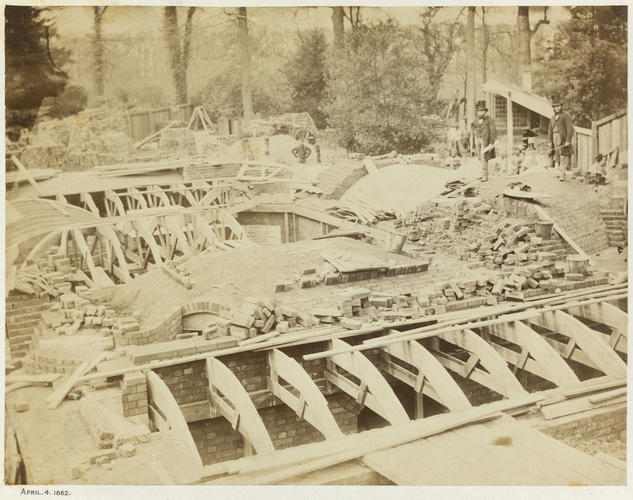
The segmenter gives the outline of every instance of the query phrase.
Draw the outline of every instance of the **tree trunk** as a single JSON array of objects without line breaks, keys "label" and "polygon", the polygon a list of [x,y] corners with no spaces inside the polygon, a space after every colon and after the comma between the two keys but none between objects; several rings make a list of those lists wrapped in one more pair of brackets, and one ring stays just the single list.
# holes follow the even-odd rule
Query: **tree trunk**
[{"label": "tree trunk", "polygon": [[482,81],[485,83],[487,80],[487,55],[489,44],[489,34],[486,19],[486,7],[482,6]]},{"label": "tree trunk", "polygon": [[525,71],[529,71],[531,64],[531,32],[529,22],[529,6],[525,6],[523,7],[519,6],[517,16],[517,29],[519,44],[519,59],[521,72]]},{"label": "tree trunk", "polygon": [[182,103],[187,103],[188,99],[188,67],[190,56],[191,36],[192,32],[193,16],[197,7],[189,7],[185,24],[183,38],[183,42],[181,64],[181,94],[183,98]]},{"label": "tree trunk", "polygon": [[186,93],[186,86],[182,86],[187,82],[183,82],[182,71],[182,57],[179,36],[177,12],[176,7],[164,7],[164,25],[166,38],[170,59],[171,72],[176,94],[177,103],[185,103],[187,98]]},{"label": "tree trunk", "polygon": [[245,127],[249,126],[253,113],[250,69],[251,62],[247,18],[247,7],[238,7],[238,27],[240,60],[241,78],[241,84],[243,111],[243,115]]},{"label": "tree trunk", "polygon": [[344,7],[340,6],[341,7],[332,7],[332,12],[331,19],[332,17],[333,35],[333,40],[335,49],[341,49],[344,45]]},{"label": "tree trunk", "polygon": [[466,48],[466,94],[467,116],[468,124],[472,123],[475,118],[476,85],[475,66],[475,31],[474,24],[476,7],[472,6],[468,8],[468,11],[465,38]]},{"label": "tree trunk", "polygon": [[103,100],[104,96],[104,79],[105,65],[104,50],[102,36],[102,22],[107,6],[102,8],[97,6],[93,7],[94,21],[94,47],[93,45],[95,68],[94,76],[95,90],[100,104]]}]

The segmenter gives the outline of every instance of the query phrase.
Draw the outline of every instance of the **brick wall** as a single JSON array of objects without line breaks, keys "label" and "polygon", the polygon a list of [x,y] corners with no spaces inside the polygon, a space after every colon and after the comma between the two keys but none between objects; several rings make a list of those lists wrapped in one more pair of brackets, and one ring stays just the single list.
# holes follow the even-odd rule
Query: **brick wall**
[{"label": "brick wall", "polygon": [[[190,423],[189,427],[204,463],[209,464],[235,459],[244,456],[244,440],[238,432],[232,429],[231,424],[225,419],[221,417]],[[320,433],[304,420],[297,417],[293,410],[284,405],[278,405],[258,411],[276,449],[281,449],[324,440]],[[357,432],[356,420],[359,409],[355,402],[346,395],[340,393],[327,397],[329,406],[341,430],[347,434]]]},{"label": "brick wall", "polygon": [[179,405],[208,400],[207,387],[208,389],[208,381],[206,375],[206,368],[204,360],[154,369],[155,373],[162,379],[169,388]]},{"label": "brick wall", "polygon": [[43,298],[35,297],[17,292],[11,292],[5,301],[6,307],[6,315],[5,319],[7,343],[9,349],[12,357],[23,357],[37,342],[37,334],[36,330],[41,320],[42,312],[49,307],[49,302],[48,298]]},{"label": "brick wall", "polygon": [[142,345],[151,344],[168,341],[174,339],[177,334],[182,333],[182,313],[180,307],[176,307],[171,313],[158,324],[149,328],[124,333],[113,330],[116,344],[121,346],[134,345]]},{"label": "brick wall", "polygon": [[567,418],[563,423],[556,423],[556,421],[549,421],[546,426],[539,429],[546,434],[557,439],[563,439],[576,437],[580,437],[584,439],[607,438],[617,438],[626,428],[626,405],[615,409],[609,408],[599,412],[591,412],[587,415],[579,417],[577,415],[572,418]]},{"label": "brick wall", "polygon": [[146,376],[142,372],[138,371],[124,374],[123,378],[121,382],[122,399],[124,416],[129,417],[140,415],[147,415],[148,411],[148,406]]}]

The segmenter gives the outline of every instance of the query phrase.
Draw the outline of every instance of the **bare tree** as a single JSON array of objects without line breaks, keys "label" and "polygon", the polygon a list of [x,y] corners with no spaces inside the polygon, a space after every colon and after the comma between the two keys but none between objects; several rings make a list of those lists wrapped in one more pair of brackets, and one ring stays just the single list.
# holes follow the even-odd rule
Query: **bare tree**
[{"label": "bare tree", "polygon": [[547,7],[544,7],[544,12],[543,19],[539,20],[533,29],[530,28],[529,17],[529,6],[519,6],[517,12],[517,30],[519,42],[519,50],[521,70],[524,71],[528,71],[531,66],[531,42],[532,38],[543,24],[549,24],[549,20],[547,18]]},{"label": "bare tree", "polygon": [[464,9],[460,9],[459,13],[453,22],[447,23],[437,23],[435,17],[443,7],[428,7],[420,14],[421,24],[419,30],[421,37],[415,42],[422,58],[422,64],[427,76],[433,95],[437,96],[443,76],[457,48],[457,37],[463,27],[458,23]]},{"label": "bare tree", "polygon": [[178,15],[176,7],[171,6],[169,7],[164,7],[164,26],[166,39],[169,52],[172,75],[176,92],[176,98],[178,103],[186,103],[188,99],[187,74],[190,56],[191,36],[194,14],[197,7],[189,7],[187,11],[187,16],[184,27],[184,32],[181,40],[180,32],[178,24]]},{"label": "bare tree", "polygon": [[362,23],[360,12],[360,6],[349,6],[346,11],[344,7],[341,7],[344,13],[344,17],[348,19],[353,30],[357,29]]},{"label": "bare tree", "polygon": [[105,63],[104,46],[102,34],[102,25],[104,15],[108,7],[107,6],[103,7],[93,6],[94,28],[93,48],[95,68],[94,71],[94,79],[96,95],[100,101],[103,100],[105,87],[104,83],[105,75]]},{"label": "bare tree", "polygon": [[247,7],[238,7],[238,25],[239,47],[240,58],[241,84],[243,111],[243,116],[246,127],[250,123],[253,113],[250,68],[251,64],[250,47],[248,30],[247,11]]},{"label": "bare tree", "polygon": [[481,43],[482,55],[482,81],[485,82],[487,81],[487,71],[488,51],[490,43],[490,37],[487,23],[486,18],[486,7],[482,5],[481,9],[482,11],[481,15],[482,25],[482,39]]},{"label": "bare tree", "polygon": [[465,38],[466,48],[466,111],[468,123],[472,123],[475,118],[476,85],[475,64],[475,22],[476,7],[470,5],[468,9]]}]

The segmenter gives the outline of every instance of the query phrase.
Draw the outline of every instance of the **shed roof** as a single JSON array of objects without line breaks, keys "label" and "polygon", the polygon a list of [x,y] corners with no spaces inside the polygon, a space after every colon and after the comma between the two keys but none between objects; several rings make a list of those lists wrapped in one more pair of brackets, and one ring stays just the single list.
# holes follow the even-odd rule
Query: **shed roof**
[{"label": "shed roof", "polygon": [[483,84],[482,88],[484,92],[498,94],[505,97],[510,91],[512,101],[522,106],[547,118],[551,118],[554,114],[553,109],[550,103],[546,98],[525,90],[514,84],[508,84],[490,80]]}]

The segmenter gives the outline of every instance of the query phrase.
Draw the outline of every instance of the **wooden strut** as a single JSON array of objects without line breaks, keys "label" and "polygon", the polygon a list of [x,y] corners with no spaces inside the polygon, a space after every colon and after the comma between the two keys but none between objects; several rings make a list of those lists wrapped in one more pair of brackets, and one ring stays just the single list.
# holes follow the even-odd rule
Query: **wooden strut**
[{"label": "wooden strut", "polygon": [[[346,348],[319,352],[302,356],[305,361],[326,358],[336,354],[366,350],[385,346],[394,343],[409,340],[416,340],[433,337],[441,334],[466,329],[479,328],[496,324],[500,324],[512,321],[522,321],[537,317],[548,311],[553,311],[565,309],[572,305],[566,304],[558,306],[550,306],[542,309],[538,309],[511,314],[491,320],[478,321],[457,325],[452,325],[441,328],[436,325],[387,335],[381,338],[366,341],[359,345],[351,346]],[[609,300],[629,297],[627,293],[609,297]],[[583,303],[601,302],[607,299],[605,298],[584,301]],[[480,313],[480,317],[490,316],[491,312],[487,313]]]},{"label": "wooden strut", "polygon": [[[410,420],[406,412],[390,386],[376,367],[361,353],[344,354],[333,356],[329,360],[361,381],[360,386],[351,381],[346,377],[333,370],[326,371],[327,380],[357,400],[358,404],[363,404],[393,424],[404,423]],[[350,345],[339,339],[331,339],[331,345],[336,348],[343,348]]]},{"label": "wooden strut", "polygon": [[552,382],[560,387],[578,384],[580,381],[572,369],[560,356],[547,340],[523,322],[518,321],[505,324],[495,325],[487,327],[491,334],[522,347],[533,359],[527,358],[522,368]]},{"label": "wooden strut", "polygon": [[232,425],[254,448],[258,454],[272,453],[275,449],[267,430],[253,403],[244,387],[230,369],[217,359],[212,358],[206,360],[206,368],[211,402]]},{"label": "wooden strut", "polygon": [[[300,364],[279,350],[275,349],[268,353],[268,362],[270,370],[269,387],[271,392],[290,408],[294,410],[298,417],[305,420],[318,430],[327,439],[334,439],[344,436],[328,407],[327,401],[311,377]],[[279,376],[300,393],[298,397],[280,383]]]},{"label": "wooden strut", "polygon": [[452,411],[468,409],[471,405],[464,393],[444,367],[424,346],[414,341],[408,341],[403,343],[392,344],[383,348],[385,352],[413,366],[418,369],[418,377],[414,379],[400,375],[397,369],[387,369],[388,373],[413,387],[416,392],[424,391],[428,384],[424,384],[422,379],[428,378],[436,400]]},{"label": "wooden strut", "polygon": [[147,370],[146,375],[148,397],[151,409],[152,405],[161,413],[149,412],[159,430],[169,430],[185,444],[191,451],[197,465],[202,468],[202,461],[195,442],[180,408],[169,388],[161,378],[151,370]]},{"label": "wooden strut", "polygon": [[483,339],[472,331],[468,329],[453,331],[440,334],[440,338],[474,354],[490,375],[497,392],[509,398],[523,396],[527,394],[508,366],[504,359]]},{"label": "wooden strut", "polygon": [[531,318],[531,322],[548,329],[562,334],[572,339],[593,362],[598,366],[601,371],[607,375],[619,378],[626,376],[626,364],[607,342],[605,342],[599,333],[591,329],[577,319],[561,310],[544,312],[540,317]]},{"label": "wooden strut", "polygon": [[[219,357],[253,350],[253,346],[249,345],[223,349],[207,353],[201,353],[168,360],[156,361],[141,365],[113,370],[99,374],[82,377],[79,382],[100,378],[115,377],[139,370],[153,369],[163,367],[211,358]],[[257,350],[267,350],[287,346],[289,343],[283,339],[285,334],[278,338],[274,338],[257,346]],[[373,327],[364,331],[351,331],[349,330],[341,331],[340,335],[352,336],[383,331],[386,325],[381,326]],[[325,339],[331,338],[331,333],[325,336],[321,335],[316,335],[312,332],[307,332],[301,343],[310,343],[314,341],[321,342]],[[483,317],[489,316],[492,313],[484,311],[479,314]],[[506,318],[505,321],[511,321],[516,320],[511,318]],[[462,325],[456,328],[462,329],[467,325]],[[628,295],[624,294],[616,297],[625,297]],[[611,300],[608,297],[599,300]],[[410,321],[406,321],[402,323],[405,325]],[[431,325],[436,328],[438,325]],[[392,322],[391,327],[395,326]],[[316,353],[320,355],[323,353]]]}]

